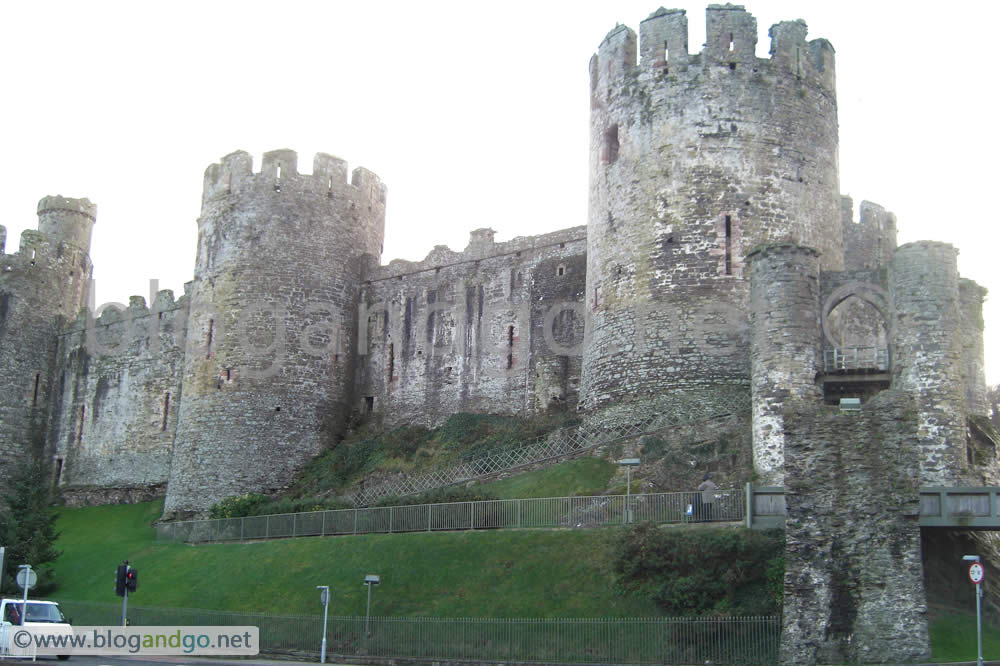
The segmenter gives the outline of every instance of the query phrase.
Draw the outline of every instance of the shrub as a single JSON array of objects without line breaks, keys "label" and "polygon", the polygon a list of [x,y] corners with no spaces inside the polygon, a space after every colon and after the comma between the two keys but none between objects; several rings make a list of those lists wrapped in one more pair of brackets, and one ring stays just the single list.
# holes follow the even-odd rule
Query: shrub
[{"label": "shrub", "polygon": [[738,530],[728,528],[696,530],[662,530],[646,522],[627,529],[618,544],[614,560],[614,568],[620,587],[628,593],[646,595],[668,615],[694,615],[717,614],[763,615],[781,612],[780,586],[784,571],[784,533],[779,530],[764,531]]}]

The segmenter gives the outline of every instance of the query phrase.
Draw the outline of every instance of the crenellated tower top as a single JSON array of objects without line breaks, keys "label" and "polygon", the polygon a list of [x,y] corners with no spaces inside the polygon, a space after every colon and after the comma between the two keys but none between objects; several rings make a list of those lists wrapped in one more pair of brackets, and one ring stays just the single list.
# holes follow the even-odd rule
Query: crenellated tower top
[{"label": "crenellated tower top", "polygon": [[212,164],[205,171],[203,194],[203,208],[221,197],[238,194],[250,188],[258,188],[278,194],[290,191],[306,192],[332,198],[346,197],[359,200],[372,207],[385,205],[386,188],[376,174],[362,167],[355,168],[348,181],[346,161],[324,153],[317,153],[314,158],[312,174],[300,174],[297,165],[297,154],[294,150],[282,149],[264,153],[259,173],[253,173],[253,158],[248,152],[237,151],[222,158],[219,163]]},{"label": "crenellated tower top", "polygon": [[45,234],[56,244],[63,242],[70,244],[89,254],[93,226],[96,221],[97,207],[86,198],[78,199],[56,195],[42,198],[37,206],[38,222],[38,230]]},{"label": "crenellated tower top", "polygon": [[709,5],[706,11],[706,47],[701,53],[689,54],[688,23],[685,10],[660,8],[641,23],[637,48],[635,31],[620,24],[606,36],[591,62],[592,92],[608,92],[608,86],[627,75],[641,72],[668,73],[677,68],[693,65],[724,68],[750,75],[769,70],[774,74],[791,74],[803,83],[815,85],[833,94],[835,90],[834,49],[826,39],[806,40],[807,26],[803,20],[784,21],[772,26],[769,31],[771,42],[769,59],[756,58],[758,32],[756,19],[740,5]]}]

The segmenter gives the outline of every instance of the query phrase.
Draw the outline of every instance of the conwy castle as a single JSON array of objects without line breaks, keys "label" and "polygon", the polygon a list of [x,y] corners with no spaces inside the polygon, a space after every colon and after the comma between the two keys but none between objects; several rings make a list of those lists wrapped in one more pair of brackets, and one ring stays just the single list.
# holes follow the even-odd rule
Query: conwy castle
[{"label": "conwy castle", "polygon": [[[587,423],[628,422],[684,394],[731,412],[759,485],[785,485],[788,514],[784,660],[913,660],[929,656],[917,521],[919,486],[993,485],[1000,476],[995,440],[978,425],[988,413],[983,363],[982,287],[959,276],[956,248],[928,240],[896,247],[896,218],[877,204],[861,203],[859,220],[839,188],[834,48],[824,39],[807,40],[803,20],[770,27],[770,58],[757,58],[757,21],[740,6],[714,4],[707,9],[707,40],[701,53],[689,53],[686,13],[659,9],[633,30],[622,25],[609,32],[590,62],[590,207],[585,226],[497,243],[492,229],[476,229],[462,252],[436,246],[423,261],[381,263],[387,190],[375,173],[318,153],[307,174],[289,149],[266,153],[257,169],[246,152],[234,152],[206,169],[193,278],[178,298],[170,290],[132,299],[124,311],[87,309],[91,234],[97,207],[87,200],[50,196],[39,201],[37,231],[23,232],[17,251],[3,254],[5,231],[0,234],[0,479],[19,461],[38,454],[51,464],[53,480],[72,503],[135,501],[166,494],[166,518],[196,515],[227,495],[285,489],[308,461],[358,423],[432,425],[459,411],[530,415],[548,411],[576,411]],[[880,585],[861,584],[877,571]]]}]

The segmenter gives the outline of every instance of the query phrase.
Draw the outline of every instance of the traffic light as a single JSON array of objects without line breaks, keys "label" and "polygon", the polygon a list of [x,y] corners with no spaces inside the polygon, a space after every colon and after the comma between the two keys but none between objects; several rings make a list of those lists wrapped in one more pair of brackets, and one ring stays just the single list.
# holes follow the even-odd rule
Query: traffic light
[{"label": "traffic light", "polygon": [[129,592],[134,593],[137,588],[137,570],[132,567],[128,567],[126,574],[126,588]]},{"label": "traffic light", "polygon": [[116,577],[115,590],[116,596],[124,596],[126,588],[126,578],[128,570],[128,566],[124,564],[117,566]]}]

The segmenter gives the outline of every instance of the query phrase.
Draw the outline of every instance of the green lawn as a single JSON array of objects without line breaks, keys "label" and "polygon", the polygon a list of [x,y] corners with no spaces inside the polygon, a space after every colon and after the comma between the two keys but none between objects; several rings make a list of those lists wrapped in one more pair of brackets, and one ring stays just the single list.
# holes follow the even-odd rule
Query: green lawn
[{"label": "green lawn", "polygon": [[608,541],[616,535],[614,530],[519,530],[402,534],[294,539],[242,544],[190,545],[156,543],[150,523],[162,513],[162,502],[62,510],[58,526],[61,536],[56,546],[64,552],[54,566],[61,585],[53,598],[80,601],[115,602],[113,576],[116,565],[126,558],[139,570],[139,590],[130,602],[139,605],[257,611],[291,614],[318,612],[316,585],[330,585],[332,594],[331,613],[353,615],[365,612],[365,589],[361,582],[367,573],[380,574],[383,583],[374,592],[373,613],[398,616],[485,617],[552,617],[647,616],[660,614],[651,602],[614,593]]},{"label": "green lawn", "polygon": [[598,495],[604,493],[610,480],[616,471],[615,465],[604,459],[587,457],[574,460],[492,482],[481,484],[481,489],[501,499],[556,497]]},{"label": "green lawn", "polygon": [[[952,611],[931,623],[930,630],[933,660],[940,663],[967,661],[975,662],[977,658],[977,641],[976,618],[974,613],[965,614]],[[983,624],[983,660],[1000,660],[1000,628]]]}]

